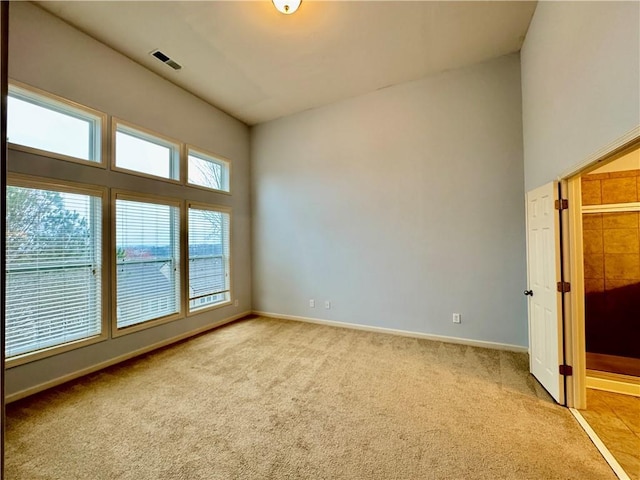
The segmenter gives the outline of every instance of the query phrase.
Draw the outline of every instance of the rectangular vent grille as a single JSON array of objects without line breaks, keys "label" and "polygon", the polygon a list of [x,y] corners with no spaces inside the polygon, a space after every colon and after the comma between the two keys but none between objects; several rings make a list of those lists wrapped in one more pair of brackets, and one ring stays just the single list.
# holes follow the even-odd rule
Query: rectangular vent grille
[{"label": "rectangular vent grille", "polygon": [[155,51],[150,52],[150,54],[175,70],[179,70],[183,67],[168,56],[159,50],[153,50]]}]

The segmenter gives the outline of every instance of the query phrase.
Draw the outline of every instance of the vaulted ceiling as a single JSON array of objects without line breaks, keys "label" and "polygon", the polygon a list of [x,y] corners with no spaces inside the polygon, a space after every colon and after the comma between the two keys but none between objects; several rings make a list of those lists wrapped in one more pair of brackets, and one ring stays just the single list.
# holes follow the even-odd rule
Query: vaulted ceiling
[{"label": "vaulted ceiling", "polygon": [[[110,1],[36,2],[43,8],[160,75],[250,125],[255,124],[419,78],[518,51],[521,47],[537,2],[507,1],[480,2],[390,1],[304,1],[297,13],[289,16],[277,12],[270,0],[203,2],[171,1]],[[149,54],[157,48],[182,65],[182,69],[175,71]]]}]

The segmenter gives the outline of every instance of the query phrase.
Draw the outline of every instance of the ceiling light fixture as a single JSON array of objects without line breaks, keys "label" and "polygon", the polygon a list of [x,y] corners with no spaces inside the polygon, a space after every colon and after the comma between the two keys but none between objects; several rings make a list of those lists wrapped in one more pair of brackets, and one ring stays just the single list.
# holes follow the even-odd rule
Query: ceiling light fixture
[{"label": "ceiling light fixture", "polygon": [[297,11],[300,5],[302,0],[272,0],[274,5],[278,11],[282,13],[287,15],[292,14]]}]

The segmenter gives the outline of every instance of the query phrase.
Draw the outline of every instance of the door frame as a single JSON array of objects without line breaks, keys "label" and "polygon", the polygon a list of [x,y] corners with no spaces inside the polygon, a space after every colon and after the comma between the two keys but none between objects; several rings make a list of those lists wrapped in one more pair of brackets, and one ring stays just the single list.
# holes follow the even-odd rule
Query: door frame
[{"label": "door frame", "polygon": [[564,340],[565,362],[573,367],[573,375],[566,377],[565,390],[566,406],[578,409],[586,409],[586,353],[584,275],[583,266],[583,238],[581,206],[581,177],[586,174],[640,147],[640,125],[628,133],[561,176],[560,180],[562,197],[568,200],[569,208],[561,211],[561,223],[564,234],[562,238],[562,264],[566,279],[571,285],[571,290],[564,298]]}]

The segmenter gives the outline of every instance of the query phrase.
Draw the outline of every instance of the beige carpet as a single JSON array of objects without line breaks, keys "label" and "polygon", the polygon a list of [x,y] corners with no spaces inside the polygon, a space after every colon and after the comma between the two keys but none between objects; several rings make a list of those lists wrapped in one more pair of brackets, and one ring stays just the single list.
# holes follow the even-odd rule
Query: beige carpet
[{"label": "beige carpet", "polygon": [[526,355],[286,321],[253,318],[232,324],[190,340],[7,406],[6,478],[10,480],[198,479],[616,479],[613,473],[568,411],[554,404],[527,372]]}]

